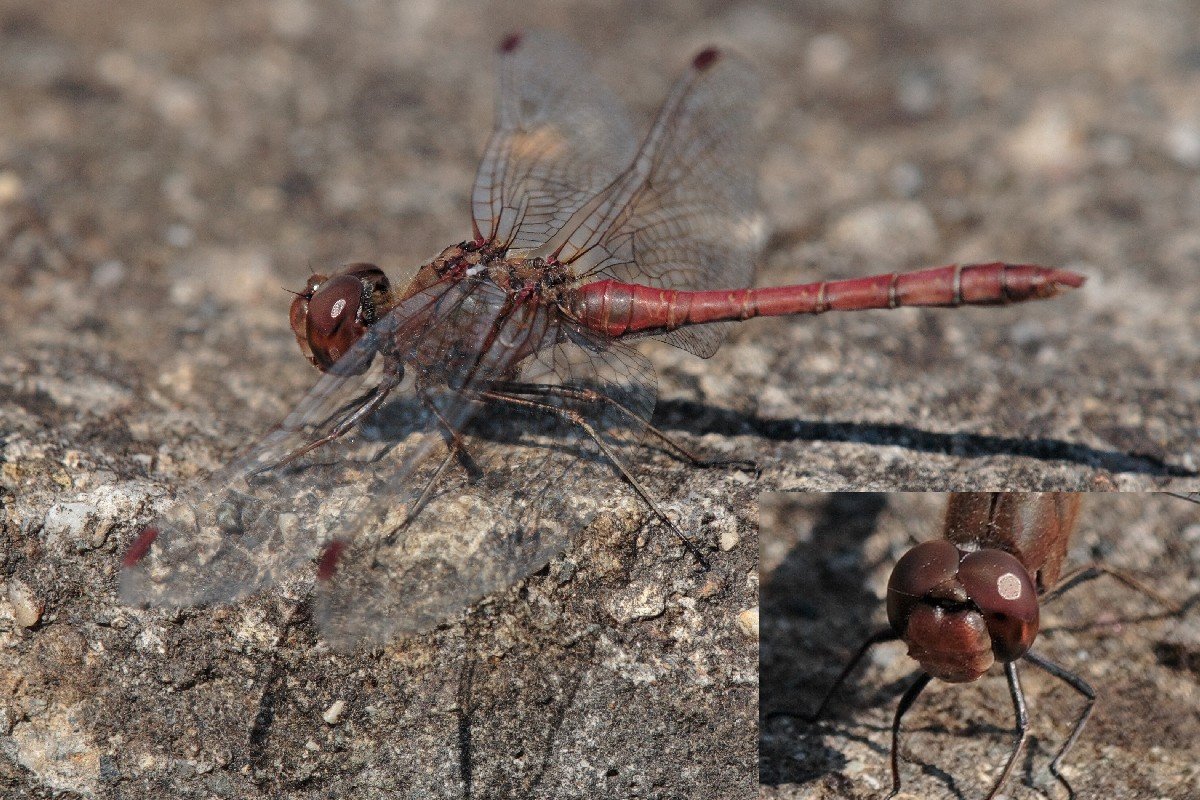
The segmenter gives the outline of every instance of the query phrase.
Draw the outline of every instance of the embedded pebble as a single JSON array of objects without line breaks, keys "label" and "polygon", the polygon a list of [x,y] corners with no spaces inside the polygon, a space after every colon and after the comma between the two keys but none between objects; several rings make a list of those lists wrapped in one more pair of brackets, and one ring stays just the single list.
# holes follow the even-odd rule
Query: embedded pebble
[{"label": "embedded pebble", "polygon": [[99,774],[100,754],[89,739],[83,721],[84,715],[77,706],[69,708],[56,707],[43,717],[15,724],[11,737],[16,762],[32,773],[49,788],[61,792],[71,792],[90,797],[95,795]]},{"label": "embedded pebble", "polygon": [[322,715],[322,719],[329,725],[334,725],[339,722],[345,709],[346,705],[345,701],[339,699],[332,704]]},{"label": "embedded pebble", "polygon": [[45,607],[44,601],[36,595],[32,589],[24,582],[19,579],[15,579],[8,584],[7,596],[8,602],[12,609],[14,619],[22,628],[32,628],[39,622]]},{"label": "embedded pebble", "polygon": [[814,75],[824,77],[835,75],[843,71],[848,65],[852,55],[851,47],[844,38],[836,34],[824,33],[813,37],[806,52],[805,64],[807,71]]},{"label": "embedded pebble", "polygon": [[23,192],[23,186],[20,178],[15,172],[7,171],[2,171],[0,174],[0,204],[12,202],[20,198]]},{"label": "embedded pebble", "polygon": [[754,607],[740,612],[737,617],[737,625],[740,632],[749,638],[757,639],[759,635],[759,607]]},{"label": "embedded pebble", "polygon": [[621,623],[627,623],[657,617],[665,611],[665,598],[660,587],[654,584],[646,584],[639,586],[635,584],[627,587],[611,596],[605,603],[605,610],[614,619]]},{"label": "embedded pebble", "polygon": [[1188,124],[1178,124],[1169,131],[1166,138],[1166,149],[1170,156],[1182,165],[1191,167],[1200,166],[1200,127]]},{"label": "embedded pebble", "polygon": [[719,549],[723,552],[727,552],[736,547],[740,540],[740,536],[735,523],[731,523],[728,527],[721,531],[718,543]]},{"label": "embedded pebble", "polygon": [[1017,167],[1030,173],[1058,173],[1077,168],[1083,161],[1084,151],[1082,131],[1068,109],[1062,105],[1047,103],[1033,111],[1024,123],[1009,136],[1008,147]]},{"label": "embedded pebble", "polygon": [[156,490],[147,483],[135,481],[124,484],[103,486],[93,491],[53,505],[46,513],[43,524],[43,533],[49,546],[59,548],[70,547],[79,550],[95,549],[103,545],[114,526],[137,515]]},{"label": "embedded pebble", "polygon": [[98,264],[92,271],[91,280],[93,287],[100,289],[108,289],[117,286],[124,280],[127,270],[121,261],[114,259],[109,259]]}]

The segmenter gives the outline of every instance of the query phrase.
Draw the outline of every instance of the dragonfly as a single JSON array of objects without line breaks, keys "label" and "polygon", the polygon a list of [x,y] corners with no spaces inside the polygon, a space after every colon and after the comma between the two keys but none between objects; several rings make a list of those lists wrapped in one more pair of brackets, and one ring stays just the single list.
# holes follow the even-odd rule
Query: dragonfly
[{"label": "dragonfly", "polygon": [[1050,297],[1083,284],[1081,274],[1047,267],[989,263],[770,288],[749,288],[765,228],[757,206],[755,113],[760,81],[747,61],[728,51],[706,47],[693,57],[640,142],[618,99],[599,83],[576,45],[548,32],[506,36],[498,48],[500,87],[494,123],[472,190],[472,238],[451,246],[395,284],[374,264],[358,263],[311,277],[292,302],[289,318],[299,346],[323,376],[290,414],[233,462],[186,493],[138,535],[122,561],[121,595],[130,605],[171,607],[226,602],[287,579],[318,556],[316,618],[333,647],[350,647],[427,629],[542,567],[611,504],[602,482],[621,478],[704,568],[705,557],[630,467],[645,441],[699,467],[717,463],[700,458],[649,423],[658,394],[654,367],[634,344],[654,337],[704,358],[714,354],[732,323],[755,317],[918,306],[996,305]]},{"label": "dragonfly", "polygon": [[922,671],[899,699],[892,723],[890,761],[893,787],[887,797],[895,797],[901,790],[899,746],[902,718],[934,678],[950,683],[968,683],[979,679],[997,664],[1003,667],[1016,719],[1016,730],[1008,759],[985,800],[993,799],[1008,780],[1027,741],[1029,716],[1017,666],[1031,664],[1063,682],[1085,699],[1084,705],[1051,762],[1050,771],[1072,797],[1076,796],[1060,767],[1081,734],[1097,703],[1098,693],[1083,678],[1033,649],[1040,625],[1040,608],[1069,590],[1104,574],[1156,602],[1171,615],[1183,609],[1135,577],[1097,561],[1063,573],[1068,546],[1076,529],[1082,495],[1069,493],[957,493],[949,496],[940,539],[920,543],[908,550],[893,568],[887,585],[886,605],[889,624],[866,639],[827,690],[813,715],[774,710],[769,717],[798,716],[813,724],[824,716],[832,699],[867,653],[878,644],[903,640]]}]

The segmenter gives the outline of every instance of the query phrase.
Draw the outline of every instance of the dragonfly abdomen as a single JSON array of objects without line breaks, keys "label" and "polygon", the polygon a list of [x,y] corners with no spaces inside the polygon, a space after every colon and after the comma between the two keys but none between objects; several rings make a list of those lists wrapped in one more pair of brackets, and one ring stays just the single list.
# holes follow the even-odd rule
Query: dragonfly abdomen
[{"label": "dragonfly abdomen", "polygon": [[1014,265],[999,263],[940,267],[911,272],[768,288],[694,291],[674,290],[608,280],[586,284],[575,291],[569,302],[571,311],[585,326],[616,336],[647,331],[669,331],[686,326],[759,317],[889,308],[908,306],[953,307],[964,305],[994,305],[1053,297],[1066,288],[1078,288],[1084,281],[1083,276],[1064,270],[1028,265]]}]

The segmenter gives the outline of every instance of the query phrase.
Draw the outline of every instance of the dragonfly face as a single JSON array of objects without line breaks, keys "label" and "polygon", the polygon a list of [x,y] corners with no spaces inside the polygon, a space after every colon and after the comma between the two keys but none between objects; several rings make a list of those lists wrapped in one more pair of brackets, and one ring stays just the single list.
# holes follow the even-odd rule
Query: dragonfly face
[{"label": "dragonfly face", "polygon": [[1019,560],[1005,551],[987,548],[966,553],[951,543],[943,540],[923,543],[909,550],[895,566],[888,584],[887,603],[889,623],[909,647],[909,653],[929,674],[948,682],[968,682],[979,678],[997,660],[1005,664],[1021,657],[1030,648],[1038,632],[1039,615],[1037,595],[1032,578]]},{"label": "dragonfly face", "polygon": [[312,364],[322,371],[326,371],[359,340],[388,307],[391,293],[389,280],[379,268],[369,263],[351,264],[332,277],[316,274],[309,278],[303,291],[296,295],[290,310],[291,326],[301,349]]}]

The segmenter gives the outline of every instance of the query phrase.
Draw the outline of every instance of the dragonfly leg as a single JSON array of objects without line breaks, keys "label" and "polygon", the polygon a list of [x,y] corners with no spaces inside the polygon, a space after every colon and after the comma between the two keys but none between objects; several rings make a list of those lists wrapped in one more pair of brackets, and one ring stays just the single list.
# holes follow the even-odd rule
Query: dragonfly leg
[{"label": "dragonfly leg", "polygon": [[892,791],[886,796],[885,800],[893,798],[900,792],[901,784],[899,765],[899,732],[902,718],[931,680],[932,676],[927,673],[922,673],[918,679],[905,691],[898,704],[891,728],[892,740],[890,758],[893,783]]},{"label": "dragonfly leg", "polygon": [[352,413],[366,403],[370,401],[377,391],[378,387],[372,387],[336,409],[319,422],[315,424],[315,428],[320,429],[335,424],[335,420],[339,418]]},{"label": "dragonfly leg", "polygon": [[828,705],[845,681],[872,647],[879,644],[898,640],[899,636],[888,626],[872,634],[863,642],[855,654],[846,664],[839,675],[826,691],[815,712],[811,714],[796,713],[785,711],[772,711],[767,714],[767,719],[786,716],[799,718],[809,723],[818,723],[823,716]]},{"label": "dragonfly leg", "polygon": [[999,778],[984,800],[992,800],[1007,781],[1025,745],[1028,735],[1028,715],[1016,663],[1008,661],[1005,665],[1005,673],[1017,720],[1016,733],[1011,753]]},{"label": "dragonfly leg", "polygon": [[[467,449],[461,433],[455,429],[445,418],[436,406],[427,396],[423,395],[421,401],[424,406],[437,420],[444,439],[452,455],[458,458],[460,464],[467,473],[469,482],[478,481],[483,475],[483,471],[478,465]],[[421,496],[424,497],[428,492],[428,486]],[[440,467],[437,474],[442,473]]]},{"label": "dragonfly leg", "polygon": [[372,390],[354,401],[362,403],[359,407],[351,411],[353,404],[342,408],[348,412],[329,433],[298,448],[276,462],[262,467],[251,472],[248,477],[253,478],[267,471],[285,466],[312,451],[343,436],[362,420],[379,408],[400,381],[388,378]]},{"label": "dragonfly leg", "polygon": [[612,450],[603,440],[595,429],[578,412],[549,404],[492,390],[478,392],[480,398],[501,402],[518,407],[543,411],[557,415],[582,429],[592,440],[655,515],[668,527],[697,561],[706,572],[711,566],[690,538],[680,530]]},{"label": "dragonfly leg", "polygon": [[1061,773],[1061,765],[1064,758],[1076,742],[1093,711],[1097,697],[1095,690],[1082,678],[1051,661],[1032,651],[1028,651],[1024,656],[1026,660],[1068,684],[1085,698],[1086,704],[1084,709],[1077,718],[1070,734],[1051,762],[1050,771],[1054,776],[1066,789],[1070,798],[1074,798],[1075,794],[1069,783]]},{"label": "dragonfly leg", "polygon": [[383,538],[383,544],[391,544],[394,536],[406,528],[412,523],[430,499],[434,488],[451,462],[455,460],[460,448],[456,445],[451,445],[446,455],[433,474],[426,483],[423,489],[402,521]]},{"label": "dragonfly leg", "polygon": [[1165,597],[1136,578],[1097,561],[1073,570],[1061,578],[1055,588],[1045,594],[1042,600],[1043,605],[1061,596],[1071,589],[1104,575],[1110,576],[1127,587],[1152,599],[1173,614],[1179,614],[1182,608],[1176,603]]},{"label": "dragonfly leg", "polygon": [[612,407],[633,421],[642,425],[650,433],[678,457],[697,468],[713,468],[728,467],[753,472],[758,472],[758,465],[754,461],[742,459],[707,459],[690,450],[613,398],[599,391],[563,385],[510,382],[503,382],[492,385],[496,390],[513,394],[546,397],[562,397],[588,403],[602,403]]},{"label": "dragonfly leg", "polygon": [[390,543],[396,534],[408,527],[428,502],[435,487],[452,461],[456,459],[467,473],[470,483],[478,480],[483,476],[483,471],[467,451],[463,437],[444,417],[427,395],[422,395],[421,402],[439,423],[439,427],[447,446],[447,454],[423,488],[402,521],[384,537],[384,543]]},{"label": "dragonfly leg", "polygon": [[399,532],[406,528],[418,515],[430,499],[434,489],[451,462],[457,459],[468,475],[468,480],[473,482],[483,476],[483,472],[467,451],[463,438],[443,416],[428,396],[422,395],[421,402],[436,419],[447,446],[447,454],[425,485],[402,522],[387,534],[384,541],[389,542]]}]

